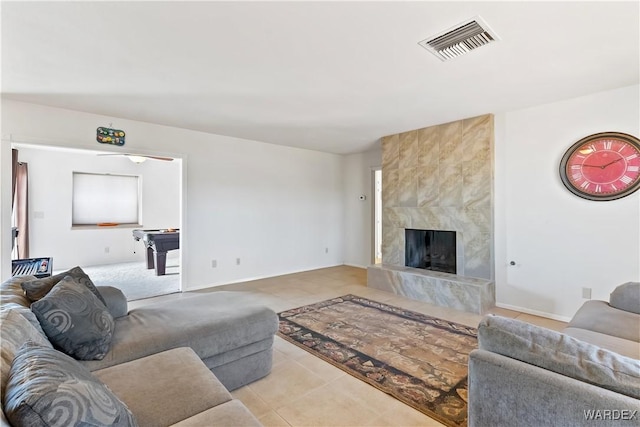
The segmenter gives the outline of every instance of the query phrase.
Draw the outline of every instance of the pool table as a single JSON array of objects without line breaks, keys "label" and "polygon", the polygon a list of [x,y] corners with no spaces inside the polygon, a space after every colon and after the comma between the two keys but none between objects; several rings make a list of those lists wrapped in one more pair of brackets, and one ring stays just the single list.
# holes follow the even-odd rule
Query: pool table
[{"label": "pool table", "polygon": [[179,249],[179,229],[159,229],[151,230],[135,229],[132,231],[134,240],[138,241],[141,240],[145,245],[147,252],[147,268],[151,269],[155,268],[155,272],[156,276],[165,275],[166,267],[166,256],[168,251]]}]

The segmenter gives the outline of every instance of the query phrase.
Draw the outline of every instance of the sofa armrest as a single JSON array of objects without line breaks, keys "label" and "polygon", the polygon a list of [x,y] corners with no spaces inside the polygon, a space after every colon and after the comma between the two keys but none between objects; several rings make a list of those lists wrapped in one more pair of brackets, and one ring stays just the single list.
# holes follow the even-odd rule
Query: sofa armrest
[{"label": "sofa armrest", "polygon": [[469,362],[469,378],[468,427],[495,427],[508,426],[531,427],[588,425],[593,426],[636,426],[640,415],[637,411],[639,400],[504,356],[485,350],[475,350],[470,353]]},{"label": "sofa armrest", "polygon": [[115,318],[126,316],[128,314],[128,310],[127,299],[120,289],[114,287],[108,286],[97,286],[98,291],[102,296],[107,304],[107,308],[112,316]]},{"label": "sofa armrest", "polygon": [[478,336],[479,348],[569,377],[638,399],[640,399],[640,361],[626,357],[564,334],[514,319],[489,315],[483,318],[478,327]]},{"label": "sofa armrest", "polygon": [[610,295],[610,305],[615,308],[640,315],[640,282],[627,282],[617,287]]},{"label": "sofa armrest", "polygon": [[568,327],[579,328],[614,336],[631,341],[640,342],[640,314],[636,314],[629,311],[621,310],[613,307],[605,301],[593,300],[585,302],[577,311],[568,325]]}]

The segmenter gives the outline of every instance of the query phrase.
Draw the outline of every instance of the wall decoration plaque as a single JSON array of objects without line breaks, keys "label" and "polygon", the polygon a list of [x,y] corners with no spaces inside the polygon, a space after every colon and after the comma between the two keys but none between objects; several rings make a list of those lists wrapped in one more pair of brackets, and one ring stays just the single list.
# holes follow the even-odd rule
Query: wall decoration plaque
[{"label": "wall decoration plaque", "polygon": [[112,144],[112,145],[123,146],[125,143],[125,132],[122,130],[115,129],[104,127],[97,127],[97,134],[96,138],[99,143]]}]

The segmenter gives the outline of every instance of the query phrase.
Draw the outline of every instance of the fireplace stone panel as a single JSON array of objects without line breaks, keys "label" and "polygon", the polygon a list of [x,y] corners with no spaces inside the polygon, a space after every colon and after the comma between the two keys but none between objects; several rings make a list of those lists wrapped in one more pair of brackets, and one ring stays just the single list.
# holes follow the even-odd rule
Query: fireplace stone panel
[{"label": "fireplace stone panel", "polygon": [[[457,238],[457,276],[493,281],[493,115],[484,115],[459,121],[392,135],[382,138],[383,172],[382,204],[383,208],[382,263],[386,265],[404,268],[405,228],[444,230],[456,231]],[[392,274],[412,275],[402,269]]]},{"label": "fireplace stone panel", "polygon": [[374,288],[437,305],[478,314],[484,314],[495,305],[495,290],[493,281],[419,269],[378,264],[373,266],[369,266],[367,270],[367,280],[368,286]]},{"label": "fireplace stone panel", "polygon": [[404,266],[404,228],[452,230],[462,234],[463,257],[459,269],[462,275],[489,279],[493,279],[493,214],[493,115],[486,115],[389,136],[382,138],[383,158],[383,186],[382,190],[383,222],[382,260],[384,264]]}]

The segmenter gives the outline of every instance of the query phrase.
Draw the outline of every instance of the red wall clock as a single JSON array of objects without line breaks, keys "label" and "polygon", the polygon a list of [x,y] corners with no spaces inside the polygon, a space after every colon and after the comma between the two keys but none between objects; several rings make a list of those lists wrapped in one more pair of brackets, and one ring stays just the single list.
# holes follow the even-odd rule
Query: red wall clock
[{"label": "red wall clock", "polygon": [[569,191],[580,197],[591,200],[602,201],[615,200],[629,195],[636,191],[640,188],[640,140],[632,135],[615,132],[606,132],[590,135],[580,140],[571,146],[565,153],[560,163],[560,176],[563,183]]}]

